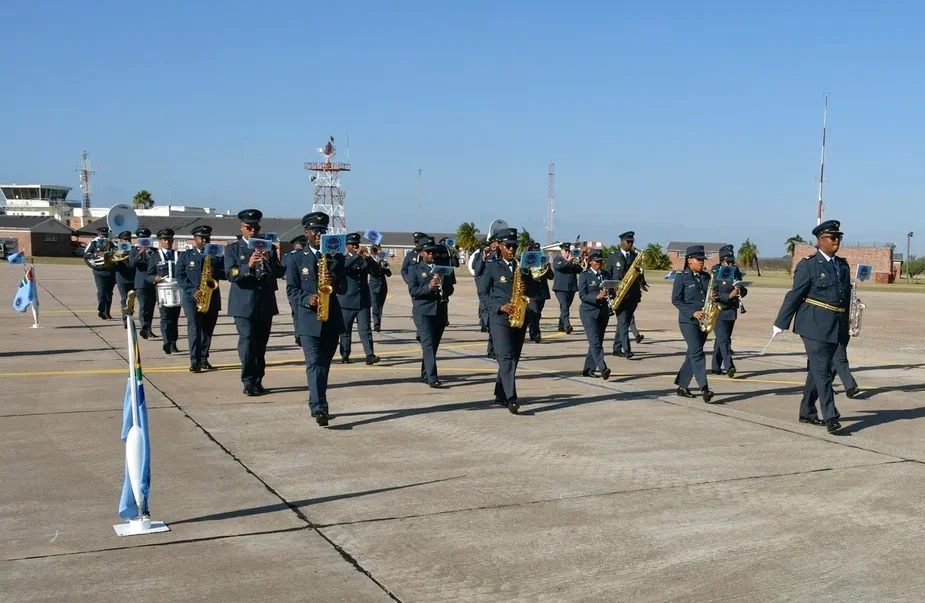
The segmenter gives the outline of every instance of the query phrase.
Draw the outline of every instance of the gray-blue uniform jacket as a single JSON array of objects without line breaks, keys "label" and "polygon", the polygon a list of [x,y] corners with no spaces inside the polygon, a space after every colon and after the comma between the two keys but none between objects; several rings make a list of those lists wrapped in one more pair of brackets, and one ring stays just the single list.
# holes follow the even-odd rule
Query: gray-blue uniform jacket
[{"label": "gray-blue uniform jacket", "polygon": [[574,292],[578,291],[577,275],[583,271],[580,265],[572,262],[563,257],[560,253],[555,256],[553,260],[554,279],[553,284],[552,291]]},{"label": "gray-blue uniform jacket", "polygon": [[[196,301],[194,296],[201,283],[203,265],[205,256],[196,248],[190,248],[180,254],[176,267],[176,277],[182,292],[184,306],[196,306]],[[225,280],[224,265],[224,257],[212,257],[211,265],[214,280]],[[211,293],[210,311],[220,311],[222,303],[220,289],[216,289]]]},{"label": "gray-blue uniform jacket", "polygon": [[[730,295],[735,288],[733,282],[741,277],[741,274],[736,267],[733,280],[721,280],[716,283],[716,287],[718,295],[718,300],[722,308],[718,316],[718,320],[733,321],[737,319],[738,312],[740,305],[740,299],[745,297],[748,292],[746,287],[739,286],[740,294],[739,298],[730,298]],[[714,276],[719,275],[717,270]]]},{"label": "gray-blue uniform jacket", "polygon": [[146,278],[149,260],[155,264],[160,259],[156,255],[156,251],[150,249],[147,251],[142,251],[136,247],[131,250],[128,263],[130,267],[135,269],[134,280],[134,285],[136,290],[143,289],[155,290],[155,286],[153,282],[148,282]]},{"label": "gray-blue uniform jacket", "polygon": [[244,239],[225,245],[224,260],[225,273],[230,285],[228,308],[228,315],[234,317],[253,318],[259,315],[278,315],[278,308],[276,298],[277,280],[283,276],[284,270],[276,257],[276,246],[269,246],[270,256],[267,261],[269,265],[268,276],[258,280],[255,274],[258,267],[250,268],[249,262],[252,252]]},{"label": "gray-blue uniform jacket", "polygon": [[[105,247],[104,243],[105,239],[97,238],[89,243],[85,250],[84,255],[85,258],[90,258],[97,252],[103,250]],[[112,277],[114,274],[114,268],[108,268],[110,269],[102,270],[92,269],[94,276]]]},{"label": "gray-blue uniform jacket", "polygon": [[[579,311],[580,315],[585,315],[596,320],[600,319],[602,314],[609,317],[609,298],[595,299],[600,291],[600,281],[597,275],[589,268],[580,274],[578,278],[578,294],[580,301]],[[603,270],[599,272],[602,280],[608,280],[608,274]]]},{"label": "gray-blue uniform jacket", "polygon": [[130,284],[134,285],[135,277],[135,269],[130,263],[131,254],[135,250],[131,250],[129,254],[129,259],[115,264],[114,269],[117,285],[125,285]]},{"label": "gray-blue uniform jacket", "polygon": [[328,269],[333,278],[333,291],[329,298],[329,316],[325,322],[318,320],[316,308],[309,307],[310,297],[318,293],[318,260],[313,250],[307,245],[304,249],[290,255],[286,275],[286,289],[287,297],[297,313],[296,324],[296,332],[301,336],[311,336],[315,337],[328,336],[336,337],[345,332],[344,322],[337,295],[346,292],[347,280],[344,265],[344,256],[339,254],[328,258]]},{"label": "gray-blue uniform jacket", "polygon": [[388,284],[386,278],[392,276],[391,268],[383,268],[377,261],[378,273],[370,272],[369,281],[370,294],[387,294],[388,290]]},{"label": "gray-blue uniform jacket", "polygon": [[[508,322],[510,317],[499,309],[512,301],[513,271],[508,267],[507,262],[502,259],[492,261],[486,262],[485,270],[482,277],[482,287],[487,294],[486,301],[490,320]],[[514,270],[519,270],[521,266],[514,260]],[[522,281],[526,285],[527,277],[522,276]],[[526,320],[523,326],[526,327]]]},{"label": "gray-blue uniform jacket", "polygon": [[403,261],[401,271],[402,278],[406,284],[409,284],[409,273],[410,267],[418,262],[419,254],[417,251],[412,250],[412,252],[405,255]]},{"label": "gray-blue uniform jacket", "polygon": [[[605,270],[609,276],[609,280],[622,280],[638,254],[635,250],[630,250],[628,259],[623,253],[622,249],[617,249],[609,254],[607,260]],[[624,299],[624,303],[630,301],[639,302],[642,296],[641,287],[646,284],[644,275],[640,274],[636,279]]]},{"label": "gray-blue uniform jacket", "polygon": [[[850,268],[846,260],[835,255],[830,263],[820,251],[815,254],[807,257],[797,264],[794,274],[792,289],[785,295],[784,301],[774,324],[779,328],[787,330],[793,319],[793,332],[809,339],[830,343],[847,343],[849,337],[848,310],[850,303]],[[845,310],[844,312],[838,312],[805,302],[807,300],[814,300]]]},{"label": "gray-blue uniform jacket", "polygon": [[446,310],[448,299],[455,291],[455,280],[445,276],[442,286],[442,297],[439,289],[431,289],[430,282],[433,278],[432,269],[426,264],[419,262],[408,271],[408,282],[409,292],[413,301],[413,314],[417,316],[436,316],[441,310],[441,305]]},{"label": "gray-blue uniform jacket", "polygon": [[672,298],[672,303],[679,311],[678,324],[698,324],[698,320],[693,317],[694,313],[703,310],[708,292],[709,274],[705,272],[696,274],[687,267],[682,272],[678,273],[673,283]]},{"label": "gray-blue uniform jacket", "polygon": [[[150,286],[156,287],[155,281],[157,276],[161,276],[165,278],[169,277],[169,268],[166,262],[161,262],[161,257],[158,249],[154,249],[147,264],[147,269],[145,279]],[[175,264],[173,275],[175,279],[177,277],[176,270],[176,263],[179,257],[180,252],[174,249],[164,249],[165,255],[172,257]]]},{"label": "gray-blue uniform jacket", "polygon": [[344,309],[365,309],[371,307],[369,278],[371,274],[381,274],[381,269],[377,261],[373,258],[360,256],[359,254],[353,254],[344,257],[344,270],[347,277],[345,290],[339,297],[340,307]]}]

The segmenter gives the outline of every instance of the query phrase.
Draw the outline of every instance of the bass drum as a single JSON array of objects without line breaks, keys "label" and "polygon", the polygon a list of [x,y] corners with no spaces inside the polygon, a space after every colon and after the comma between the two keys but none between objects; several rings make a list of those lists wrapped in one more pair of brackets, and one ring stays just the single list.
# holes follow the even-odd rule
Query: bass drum
[{"label": "bass drum", "polygon": [[181,306],[181,299],[179,283],[175,280],[164,280],[156,285],[157,296],[158,302],[160,306],[169,308]]}]

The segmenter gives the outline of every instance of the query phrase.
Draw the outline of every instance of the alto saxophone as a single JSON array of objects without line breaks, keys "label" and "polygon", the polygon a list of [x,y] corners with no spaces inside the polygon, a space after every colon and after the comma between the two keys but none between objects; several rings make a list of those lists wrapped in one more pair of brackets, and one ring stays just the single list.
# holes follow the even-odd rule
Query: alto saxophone
[{"label": "alto saxophone", "polygon": [[212,260],[212,256],[206,255],[203,261],[200,285],[198,289],[200,295],[195,307],[199,313],[206,313],[210,308],[212,292],[218,288],[218,283],[213,277]]},{"label": "alto saxophone", "polygon": [[702,310],[704,316],[699,320],[700,330],[705,333],[710,333],[714,327],[721,309],[714,298],[714,294],[716,290],[716,284],[715,274],[711,272],[707,289],[706,300]]},{"label": "alto saxophone", "polygon": [[618,308],[636,280],[643,272],[643,264],[645,256],[645,251],[640,251],[627,269],[620,282],[615,296],[610,301],[610,306],[613,311],[617,312]]},{"label": "alto saxophone", "polygon": [[514,312],[509,319],[509,325],[514,328],[521,328],[525,320],[525,315],[529,302],[529,298],[519,292],[522,282],[521,270],[518,266],[514,271],[512,287],[512,295],[510,303],[514,308]]},{"label": "alto saxophone", "polygon": [[330,308],[330,297],[333,289],[329,282],[328,255],[322,254],[318,261],[317,312],[317,319],[323,322],[328,320]]},{"label": "alto saxophone", "polygon": [[849,336],[856,337],[860,335],[861,329],[862,314],[866,306],[859,300],[857,292],[857,281],[853,281],[851,288],[850,304],[848,312],[849,316]]}]

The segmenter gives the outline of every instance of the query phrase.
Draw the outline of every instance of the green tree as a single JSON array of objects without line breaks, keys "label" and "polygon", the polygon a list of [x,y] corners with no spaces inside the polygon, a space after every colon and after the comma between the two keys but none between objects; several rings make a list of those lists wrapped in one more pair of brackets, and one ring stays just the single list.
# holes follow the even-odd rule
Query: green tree
[{"label": "green tree", "polygon": [[476,235],[480,232],[476,227],[474,222],[463,222],[458,228],[456,232],[457,238],[457,245],[462,249],[468,252],[472,252],[479,247],[479,242]]},{"label": "green tree", "polygon": [[665,252],[660,244],[650,243],[645,247],[645,257],[643,263],[643,268],[647,270],[670,270],[672,267],[670,256]]},{"label": "green tree", "polygon": [[921,258],[914,256],[910,256],[908,259],[906,268],[910,277],[912,278],[916,278],[925,271],[925,257]]},{"label": "green tree", "polygon": [[601,249],[602,253],[605,260],[609,257],[609,255],[616,252],[620,249],[619,245],[609,245],[611,246],[606,246]]},{"label": "green tree", "polygon": [[149,191],[142,189],[135,194],[133,198],[133,207],[136,209],[151,209],[155,204],[155,200]]},{"label": "green tree", "polygon": [[518,241],[518,248],[517,252],[518,256],[522,253],[528,249],[529,245],[532,241],[531,235],[525,228],[521,227],[519,233],[517,241]]},{"label": "green tree", "polygon": [[791,261],[793,260],[795,253],[795,249],[798,244],[804,244],[807,242],[798,234],[793,236],[792,236],[786,240],[785,245],[786,253],[791,256]]},{"label": "green tree", "polygon": [[742,244],[739,249],[737,257],[738,263],[745,268],[749,268],[754,264],[760,278],[760,266],[758,262],[758,257],[759,251],[756,245],[747,238]]}]

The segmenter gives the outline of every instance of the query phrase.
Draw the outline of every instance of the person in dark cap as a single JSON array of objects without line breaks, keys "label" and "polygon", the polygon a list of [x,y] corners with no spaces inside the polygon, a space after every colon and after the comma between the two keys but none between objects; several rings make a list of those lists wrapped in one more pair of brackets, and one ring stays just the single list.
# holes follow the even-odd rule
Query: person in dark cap
[{"label": "person in dark cap", "polygon": [[[294,255],[298,253],[304,248],[307,243],[307,237],[303,234],[295,237],[290,240],[290,244],[292,248],[288,254],[283,257],[283,262],[284,275],[288,272],[290,263]],[[297,308],[290,300],[291,313],[293,324],[293,328],[295,344],[301,347],[301,344],[297,322]]]},{"label": "person in dark cap", "polygon": [[[726,256],[731,257],[734,268],[734,278],[737,282],[743,280],[744,275],[735,263],[735,258],[734,245],[730,244],[725,244],[717,251],[720,257]],[[745,302],[740,297],[739,302],[739,307],[742,314],[746,313]]]},{"label": "person in dark cap", "polygon": [[[177,276],[176,262],[179,256],[173,246],[175,232],[169,228],[165,228],[158,231],[157,236],[159,247],[156,251],[156,255],[152,256],[147,265],[146,281],[153,286],[170,279],[176,280]],[[181,307],[166,307],[160,304],[160,326],[162,341],[162,347],[165,354],[169,354],[180,351],[177,346],[179,318]]]},{"label": "person in dark cap", "polygon": [[401,270],[402,277],[406,284],[408,284],[408,279],[409,267],[418,261],[420,252],[422,248],[422,244],[427,242],[429,238],[427,234],[419,232],[412,233],[413,249],[411,252],[406,253],[403,259]]},{"label": "person in dark cap", "polygon": [[[192,229],[193,245],[180,254],[177,265],[177,279],[182,291],[182,304],[187,323],[187,335],[190,353],[190,371],[196,373],[215,368],[208,362],[212,338],[221,308],[221,296],[218,281],[224,279],[224,259],[220,252],[210,255],[206,247],[211,240],[212,226],[200,225]],[[210,280],[214,282],[205,311],[200,311],[200,303],[205,304],[202,283],[203,273],[207,260],[211,275]]]},{"label": "person in dark cap", "polygon": [[436,356],[447,323],[448,301],[455,289],[453,280],[444,278],[435,272],[435,260],[434,255],[439,246],[430,238],[421,247],[419,261],[411,265],[408,276],[409,293],[412,299],[412,312],[422,350],[421,380],[433,388],[439,388],[442,384],[438,375]]},{"label": "person in dark cap", "polygon": [[[717,375],[727,374],[731,379],[735,377],[736,370],[733,359],[731,340],[732,334],[739,310],[740,301],[748,292],[746,287],[736,284],[735,271],[735,261],[731,251],[727,249],[720,253],[720,262],[714,268],[715,285],[718,296],[718,302],[721,309],[714,327],[714,345],[712,357],[712,374]],[[722,266],[732,269],[729,278],[720,278]]]},{"label": "person in dark cap", "polygon": [[[786,295],[772,329],[773,335],[789,329],[793,321],[793,332],[801,336],[808,358],[808,371],[800,407],[799,422],[825,426],[830,434],[841,429],[832,386],[834,378],[833,361],[840,345],[846,346],[849,339],[850,269],[847,261],[837,256],[843,235],[838,220],[827,220],[812,230],[817,242],[817,251],[798,262],[794,271],[792,288]],[[821,412],[821,421],[815,407],[818,400]]]},{"label": "person in dark cap", "polygon": [[[327,389],[330,366],[337,349],[339,337],[345,330],[338,295],[346,291],[346,279],[343,254],[323,254],[321,248],[321,236],[327,232],[330,217],[322,212],[312,212],[301,218],[307,242],[304,248],[291,256],[286,273],[286,290],[289,301],[297,310],[296,326],[305,361],[311,415],[321,427],[327,426],[330,417],[327,396]],[[318,314],[319,303],[327,304],[328,314],[327,320],[320,320]],[[327,265],[327,273],[324,282],[320,282],[319,265],[322,261]],[[319,297],[319,285],[332,287],[326,298]]]},{"label": "person in dark cap", "polygon": [[487,344],[486,357],[496,359],[493,343],[490,334],[490,325],[487,301],[488,290],[483,286],[484,282],[481,278],[487,268],[488,264],[498,261],[497,240],[491,236],[481,245],[480,251],[473,261],[472,270],[476,286],[477,296],[479,300],[478,312],[481,332],[489,333]]},{"label": "person in dark cap", "polygon": [[498,261],[488,264],[482,278],[482,286],[487,293],[490,325],[490,334],[497,354],[498,370],[494,393],[496,403],[506,407],[513,415],[518,413],[519,405],[516,387],[516,372],[526,335],[527,321],[519,327],[511,327],[510,318],[517,310],[511,302],[514,295],[524,296],[526,292],[526,284],[522,275],[519,290],[514,290],[515,273],[521,269],[515,256],[518,245],[517,238],[517,229],[511,228],[497,232],[495,237],[500,240],[501,257]]},{"label": "person in dark cap", "polygon": [[149,282],[147,278],[149,264],[155,263],[155,251],[152,246],[141,244],[149,241],[152,234],[149,228],[139,227],[135,233],[138,239],[138,245],[131,251],[128,263],[130,269],[134,270],[134,289],[136,293],[137,306],[139,310],[139,335],[144,339],[153,338],[154,334],[152,330],[153,317],[157,299],[155,286],[153,282]]},{"label": "person in dark cap", "polygon": [[[98,308],[98,317],[104,320],[112,318],[111,309],[113,293],[116,283],[116,278],[114,267],[103,268],[101,264],[97,266],[91,266],[97,291]],[[107,254],[113,253],[115,246],[108,240],[109,229],[105,226],[97,228],[97,237],[90,242],[84,252],[85,262],[94,259],[99,261]]]},{"label": "person in dark cap", "polygon": [[349,363],[350,359],[353,327],[355,321],[366,358],[366,365],[372,365],[378,363],[380,359],[374,353],[371,318],[371,297],[369,285],[370,274],[378,274],[380,270],[378,262],[370,256],[365,248],[360,248],[361,233],[348,233],[346,237],[346,252],[344,262],[344,268],[347,279],[345,291],[338,296],[344,321],[345,330],[340,339],[340,350],[342,363]]},{"label": "person in dark cap", "polygon": [[579,259],[571,257],[570,253],[571,245],[563,241],[559,246],[562,252],[553,259],[553,269],[554,273],[553,288],[560,307],[560,314],[557,331],[569,334],[573,331],[570,321],[570,308],[578,288],[577,275],[583,271]]},{"label": "person in dark cap", "polygon": [[[527,290],[527,296],[530,301],[528,307],[528,336],[534,343],[540,343],[542,338],[540,323],[545,304],[551,297],[548,282],[554,279],[552,267],[548,263],[538,268],[531,269],[526,280]],[[535,241],[531,241],[527,247],[527,251],[536,252],[541,252],[541,245]]]},{"label": "person in dark cap", "polygon": [[[114,272],[116,285],[120,294],[120,303],[122,319],[124,328],[127,328],[126,307],[129,292],[134,291],[134,282],[135,270],[129,265],[129,260],[131,252],[122,260],[114,263]],[[118,238],[118,244],[127,244],[131,250],[131,246],[132,232],[127,230],[119,233]]]},{"label": "person in dark cap", "polygon": [[634,320],[635,312],[641,299],[643,291],[648,291],[648,287],[644,276],[641,271],[642,266],[632,266],[639,255],[638,251],[634,249],[635,235],[634,231],[628,231],[620,234],[620,248],[607,257],[606,270],[610,279],[619,281],[623,279],[630,270],[640,270],[635,280],[627,292],[616,311],[617,323],[613,344],[613,355],[629,359],[634,356],[630,342],[630,325]]},{"label": "person in dark cap", "polygon": [[600,376],[604,381],[609,379],[611,372],[606,364],[603,343],[610,314],[608,294],[613,292],[602,287],[603,282],[610,279],[603,269],[604,258],[601,250],[595,250],[588,257],[589,266],[579,277],[579,316],[589,343],[589,347],[582,372],[582,377],[595,377],[595,370],[600,371]]},{"label": "person in dark cap", "polygon": [[695,398],[689,389],[691,378],[696,378],[704,403],[722,403],[713,401],[714,394],[708,387],[705,356],[703,348],[708,334],[701,330],[699,321],[704,317],[703,309],[708,295],[717,295],[709,289],[709,274],[705,269],[705,253],[702,245],[695,245],[687,248],[684,270],[677,275],[673,283],[672,302],[679,312],[678,320],[681,333],[687,345],[687,354],[675,380],[678,395],[687,398]]},{"label": "person in dark cap", "polygon": [[255,209],[246,209],[238,213],[242,239],[226,246],[224,253],[225,273],[230,285],[228,305],[228,315],[233,317],[239,338],[238,353],[241,363],[241,380],[244,386],[243,393],[248,396],[263,395],[266,391],[262,383],[265,372],[265,354],[272,327],[272,317],[278,313],[276,296],[277,280],[283,276],[284,270],[278,259],[275,246],[262,237],[260,223],[263,213]]},{"label": "person in dark cap", "polygon": [[388,295],[388,285],[387,278],[392,276],[392,272],[388,261],[385,254],[378,245],[373,245],[370,250],[377,262],[379,267],[378,273],[371,272],[369,278],[369,283],[371,299],[371,305],[373,328],[374,332],[380,332],[384,305]]}]

